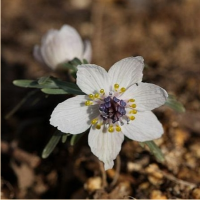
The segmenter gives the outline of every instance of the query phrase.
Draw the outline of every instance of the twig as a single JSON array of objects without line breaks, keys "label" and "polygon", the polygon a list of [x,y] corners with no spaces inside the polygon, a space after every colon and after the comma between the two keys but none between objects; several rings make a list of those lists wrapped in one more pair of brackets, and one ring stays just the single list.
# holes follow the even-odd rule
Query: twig
[{"label": "twig", "polygon": [[[2,183],[1,181],[1,191],[3,187],[3,185],[6,185],[10,192],[9,197],[9,199],[13,199],[15,195],[14,189],[12,185],[10,184],[11,183],[3,179],[1,179]],[[2,191],[1,192],[2,194]]]},{"label": "twig", "polygon": [[197,185],[193,183],[190,183],[190,182],[179,179],[174,176],[163,171],[159,170],[160,174],[161,172],[163,176],[168,179],[182,185],[190,186],[192,188],[196,187]]},{"label": "twig", "polygon": [[118,180],[120,172],[121,166],[121,160],[119,154],[116,159],[116,169],[115,174],[113,180],[110,185],[110,188],[114,187],[116,184]]},{"label": "twig", "polygon": [[[161,170],[157,169],[156,172],[160,172],[166,179],[173,181],[178,184],[182,185],[189,186],[192,188],[197,187],[197,184],[182,180],[177,178],[173,175],[165,172]],[[143,174],[150,174],[144,170],[139,169],[141,170],[134,170],[137,171]]]},{"label": "twig", "polygon": [[107,180],[106,172],[105,171],[103,162],[99,161],[100,169],[102,176],[102,188],[103,188],[107,187],[108,183],[107,185],[107,181],[106,178]]},{"label": "twig", "polygon": [[30,92],[15,106],[5,117],[5,119],[9,119],[22,105],[26,102],[28,98],[34,95],[34,94],[38,92],[38,90],[34,90]]}]

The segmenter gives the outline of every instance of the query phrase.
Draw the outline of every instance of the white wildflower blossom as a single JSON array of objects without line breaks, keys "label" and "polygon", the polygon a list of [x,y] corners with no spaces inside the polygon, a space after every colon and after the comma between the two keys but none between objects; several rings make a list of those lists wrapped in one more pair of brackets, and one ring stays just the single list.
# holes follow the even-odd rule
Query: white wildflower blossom
[{"label": "white wildflower blossom", "polygon": [[61,29],[57,30],[53,29],[48,31],[43,37],[41,41],[41,46],[36,45],[34,48],[34,52],[33,52],[35,59],[44,64],[45,64],[51,68],[54,69],[60,64],[73,60],[76,56],[79,60],[86,59],[89,63],[91,60],[92,51],[90,42],[87,40],[83,42],[80,36],[76,30],[72,27],[68,25],[63,25]]},{"label": "white wildflower blossom", "polygon": [[151,110],[164,104],[168,96],[167,92],[160,87],[153,84],[145,83],[141,82],[143,74],[144,62],[143,58],[139,56],[137,57],[131,57],[123,59],[113,65],[108,72],[102,67],[92,64],[86,64],[78,66],[77,79],[77,84],[86,95],[79,95],[69,99],[57,105],[51,116],[50,123],[64,133],[78,134],[90,128],[88,139],[91,150],[100,160],[104,162],[104,166],[106,170],[112,168],[114,163],[113,161],[120,152],[122,143],[124,139],[124,135],[133,140],[142,142],[157,139],[163,134],[163,127]]}]

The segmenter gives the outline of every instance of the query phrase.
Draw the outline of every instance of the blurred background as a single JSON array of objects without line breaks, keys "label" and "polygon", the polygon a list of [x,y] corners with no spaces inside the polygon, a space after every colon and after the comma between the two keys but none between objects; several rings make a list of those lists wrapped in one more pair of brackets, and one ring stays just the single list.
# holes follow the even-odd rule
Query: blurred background
[{"label": "blurred background", "polygon": [[[1,149],[2,153],[1,162],[1,198],[41,199],[62,198],[127,198],[131,197],[138,198],[164,199],[171,198],[200,198],[200,86],[200,11],[200,0],[170,0],[166,1],[156,0],[72,0],[37,0],[33,1],[21,0],[2,0],[2,82],[2,128]],[[120,153],[121,161],[119,178],[115,185],[111,184],[116,174],[116,168],[107,171],[107,182],[113,186],[105,190],[102,186],[102,173],[98,162],[88,146],[86,134],[73,148],[68,141],[64,144],[59,143],[51,155],[46,159],[41,158],[42,150],[56,129],[49,125],[49,117],[52,111],[57,104],[70,96],[65,95],[55,96],[46,96],[40,91],[28,98],[19,110],[9,117],[5,117],[27,94],[34,90],[15,87],[11,82],[16,79],[35,79],[47,75],[60,76],[55,72],[45,68],[33,58],[33,48],[35,44],[40,44],[41,38],[50,28],[60,29],[63,24],[68,24],[76,28],[82,37],[92,40],[93,56],[92,62],[108,69],[117,61],[126,57],[139,55],[143,56],[148,67],[144,72],[144,81],[159,85],[175,96],[186,108],[186,113],[180,114],[164,106],[154,111],[164,126],[165,132],[164,136],[155,142],[161,149],[165,156],[166,160],[163,164],[157,162],[147,149],[143,149],[137,142],[131,141],[124,142]]]}]

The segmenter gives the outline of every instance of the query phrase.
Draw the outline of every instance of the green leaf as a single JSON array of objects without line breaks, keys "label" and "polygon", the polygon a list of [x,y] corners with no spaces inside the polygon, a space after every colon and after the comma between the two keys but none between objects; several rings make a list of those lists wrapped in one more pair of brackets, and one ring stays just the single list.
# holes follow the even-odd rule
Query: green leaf
[{"label": "green leaf", "polygon": [[155,156],[157,161],[159,162],[163,162],[165,160],[164,156],[161,151],[159,147],[158,147],[154,141],[148,141],[144,142],[140,142],[141,146],[145,144],[149,147],[150,152]]},{"label": "green leaf", "polygon": [[64,133],[60,132],[62,131],[57,130],[56,131],[47,144],[44,149],[42,153],[42,158],[44,158],[44,159],[48,157],[52,152],[58,143]]},{"label": "green leaf", "polygon": [[47,83],[47,81],[48,81],[50,77],[48,76],[46,77],[41,77],[38,81],[39,84],[41,85]]},{"label": "green leaf", "polygon": [[65,143],[67,139],[67,137],[71,134],[67,133],[69,134],[63,134],[62,137],[62,143]]},{"label": "green leaf", "polygon": [[40,90],[46,94],[57,95],[65,94],[69,94],[69,93],[62,89],[54,89],[48,88],[44,88]]},{"label": "green leaf", "polygon": [[29,87],[30,85],[34,80],[15,80],[14,79],[13,84],[20,87]]},{"label": "green leaf", "polygon": [[77,70],[77,69],[73,64],[67,63],[65,63],[61,66],[63,66],[74,72],[78,71]]},{"label": "green leaf", "polygon": [[39,84],[37,80],[15,80],[14,79],[13,84],[20,87],[31,88],[58,88],[54,82],[50,80],[51,81],[46,81],[45,83],[41,84]]},{"label": "green leaf", "polygon": [[76,66],[82,64],[81,60],[77,59],[79,58],[74,58],[73,60],[68,63],[71,63]]},{"label": "green leaf", "polygon": [[[42,92],[49,94],[69,94],[82,95],[84,94],[76,84],[68,82],[63,81],[59,79],[52,77],[43,77],[38,80],[17,80],[13,81],[13,84],[20,87],[33,88],[38,88],[42,89]],[[47,88],[52,89],[62,89],[57,91],[55,90],[47,90]]]},{"label": "green leaf", "polygon": [[145,146],[144,142],[139,142],[140,145],[143,149]]},{"label": "green leaf", "polygon": [[85,59],[83,59],[83,64],[89,64],[89,62]]},{"label": "green leaf", "polygon": [[80,133],[82,134],[73,135],[70,141],[70,145],[74,146],[84,134],[85,133]]},{"label": "green leaf", "polygon": [[69,71],[69,72],[73,78],[74,77],[76,80],[77,67],[72,64],[68,63],[66,63],[62,65],[67,68]]},{"label": "green leaf", "polygon": [[52,78],[52,79],[56,85],[58,87],[64,90],[69,94],[71,94],[82,95],[86,93],[83,93],[77,85],[73,83],[62,81],[58,79],[54,78]]},{"label": "green leaf", "polygon": [[68,68],[69,71],[72,77],[74,77],[76,80],[77,66],[83,63],[77,58],[72,59],[74,60],[67,62],[69,63],[64,63],[63,66],[67,68]]},{"label": "green leaf", "polygon": [[170,94],[168,97],[166,103],[164,104],[177,112],[181,113],[184,112],[185,112],[185,108],[184,107],[181,103],[176,100],[175,96],[174,96]]}]

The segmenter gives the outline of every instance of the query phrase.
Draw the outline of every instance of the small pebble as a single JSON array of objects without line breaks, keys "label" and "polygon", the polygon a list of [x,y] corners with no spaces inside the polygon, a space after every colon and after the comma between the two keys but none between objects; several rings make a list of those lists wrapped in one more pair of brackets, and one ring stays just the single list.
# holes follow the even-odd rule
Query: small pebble
[{"label": "small pebble", "polygon": [[164,195],[163,195],[161,191],[157,190],[153,190],[150,195],[150,198],[153,199],[166,199],[168,198]]},{"label": "small pebble", "polygon": [[192,197],[195,199],[200,199],[200,188],[195,188],[192,192]]}]

